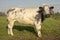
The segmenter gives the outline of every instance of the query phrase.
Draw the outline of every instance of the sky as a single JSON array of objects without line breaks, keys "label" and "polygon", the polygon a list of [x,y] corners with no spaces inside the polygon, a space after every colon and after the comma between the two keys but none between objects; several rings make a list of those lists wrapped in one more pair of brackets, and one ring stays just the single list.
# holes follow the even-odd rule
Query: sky
[{"label": "sky", "polygon": [[35,7],[44,6],[42,5],[46,4],[50,6],[54,6],[54,11],[56,12],[60,12],[60,0],[0,0],[0,11],[5,12],[9,9],[12,8],[17,7],[15,8],[20,7],[26,8],[29,7]]}]

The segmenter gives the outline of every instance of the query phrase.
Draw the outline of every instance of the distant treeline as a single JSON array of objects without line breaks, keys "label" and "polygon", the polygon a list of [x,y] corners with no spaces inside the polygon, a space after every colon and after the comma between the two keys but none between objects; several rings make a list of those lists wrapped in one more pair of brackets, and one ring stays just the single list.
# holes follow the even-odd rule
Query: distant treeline
[{"label": "distant treeline", "polygon": [[5,16],[5,12],[0,12],[0,16]]}]

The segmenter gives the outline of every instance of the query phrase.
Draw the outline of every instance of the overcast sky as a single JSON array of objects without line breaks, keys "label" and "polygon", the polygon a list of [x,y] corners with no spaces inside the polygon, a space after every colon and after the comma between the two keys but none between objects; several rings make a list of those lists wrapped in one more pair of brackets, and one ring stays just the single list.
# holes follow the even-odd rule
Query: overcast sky
[{"label": "overcast sky", "polygon": [[0,11],[6,12],[9,8],[18,7],[24,7],[22,8],[29,7],[37,7],[41,6],[45,4],[48,4],[50,6],[54,6],[55,8],[54,9],[55,11],[59,11],[60,13],[60,0],[0,0]]}]

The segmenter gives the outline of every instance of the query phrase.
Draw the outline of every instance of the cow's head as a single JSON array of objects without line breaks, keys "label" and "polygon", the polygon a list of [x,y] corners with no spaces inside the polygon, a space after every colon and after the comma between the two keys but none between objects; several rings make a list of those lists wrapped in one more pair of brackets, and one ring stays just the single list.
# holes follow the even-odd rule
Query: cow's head
[{"label": "cow's head", "polygon": [[45,18],[46,18],[50,17],[51,11],[50,13],[51,9],[55,8],[53,6],[49,7],[48,5],[44,5],[43,7],[39,7],[39,11],[38,11],[40,15],[41,13],[41,21],[43,22]]},{"label": "cow's head", "polygon": [[51,15],[50,10],[54,8],[53,6],[49,7],[48,5],[44,5],[43,7],[39,7],[40,11],[40,13],[41,11],[44,16],[45,14],[45,17],[50,17],[50,13]]}]

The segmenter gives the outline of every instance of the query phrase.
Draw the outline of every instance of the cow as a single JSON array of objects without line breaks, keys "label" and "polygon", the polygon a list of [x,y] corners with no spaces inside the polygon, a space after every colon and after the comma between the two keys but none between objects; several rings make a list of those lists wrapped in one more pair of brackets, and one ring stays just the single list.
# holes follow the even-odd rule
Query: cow
[{"label": "cow", "polygon": [[45,19],[45,18],[50,17],[50,10],[54,8],[53,6],[49,7],[48,5],[43,5],[43,6],[32,8],[12,8],[7,11],[7,15],[8,25],[8,34],[9,34],[13,36],[14,35],[12,29],[14,25],[14,22],[17,21],[20,23],[27,24],[35,25],[38,37],[42,37],[41,30],[41,25]]}]

